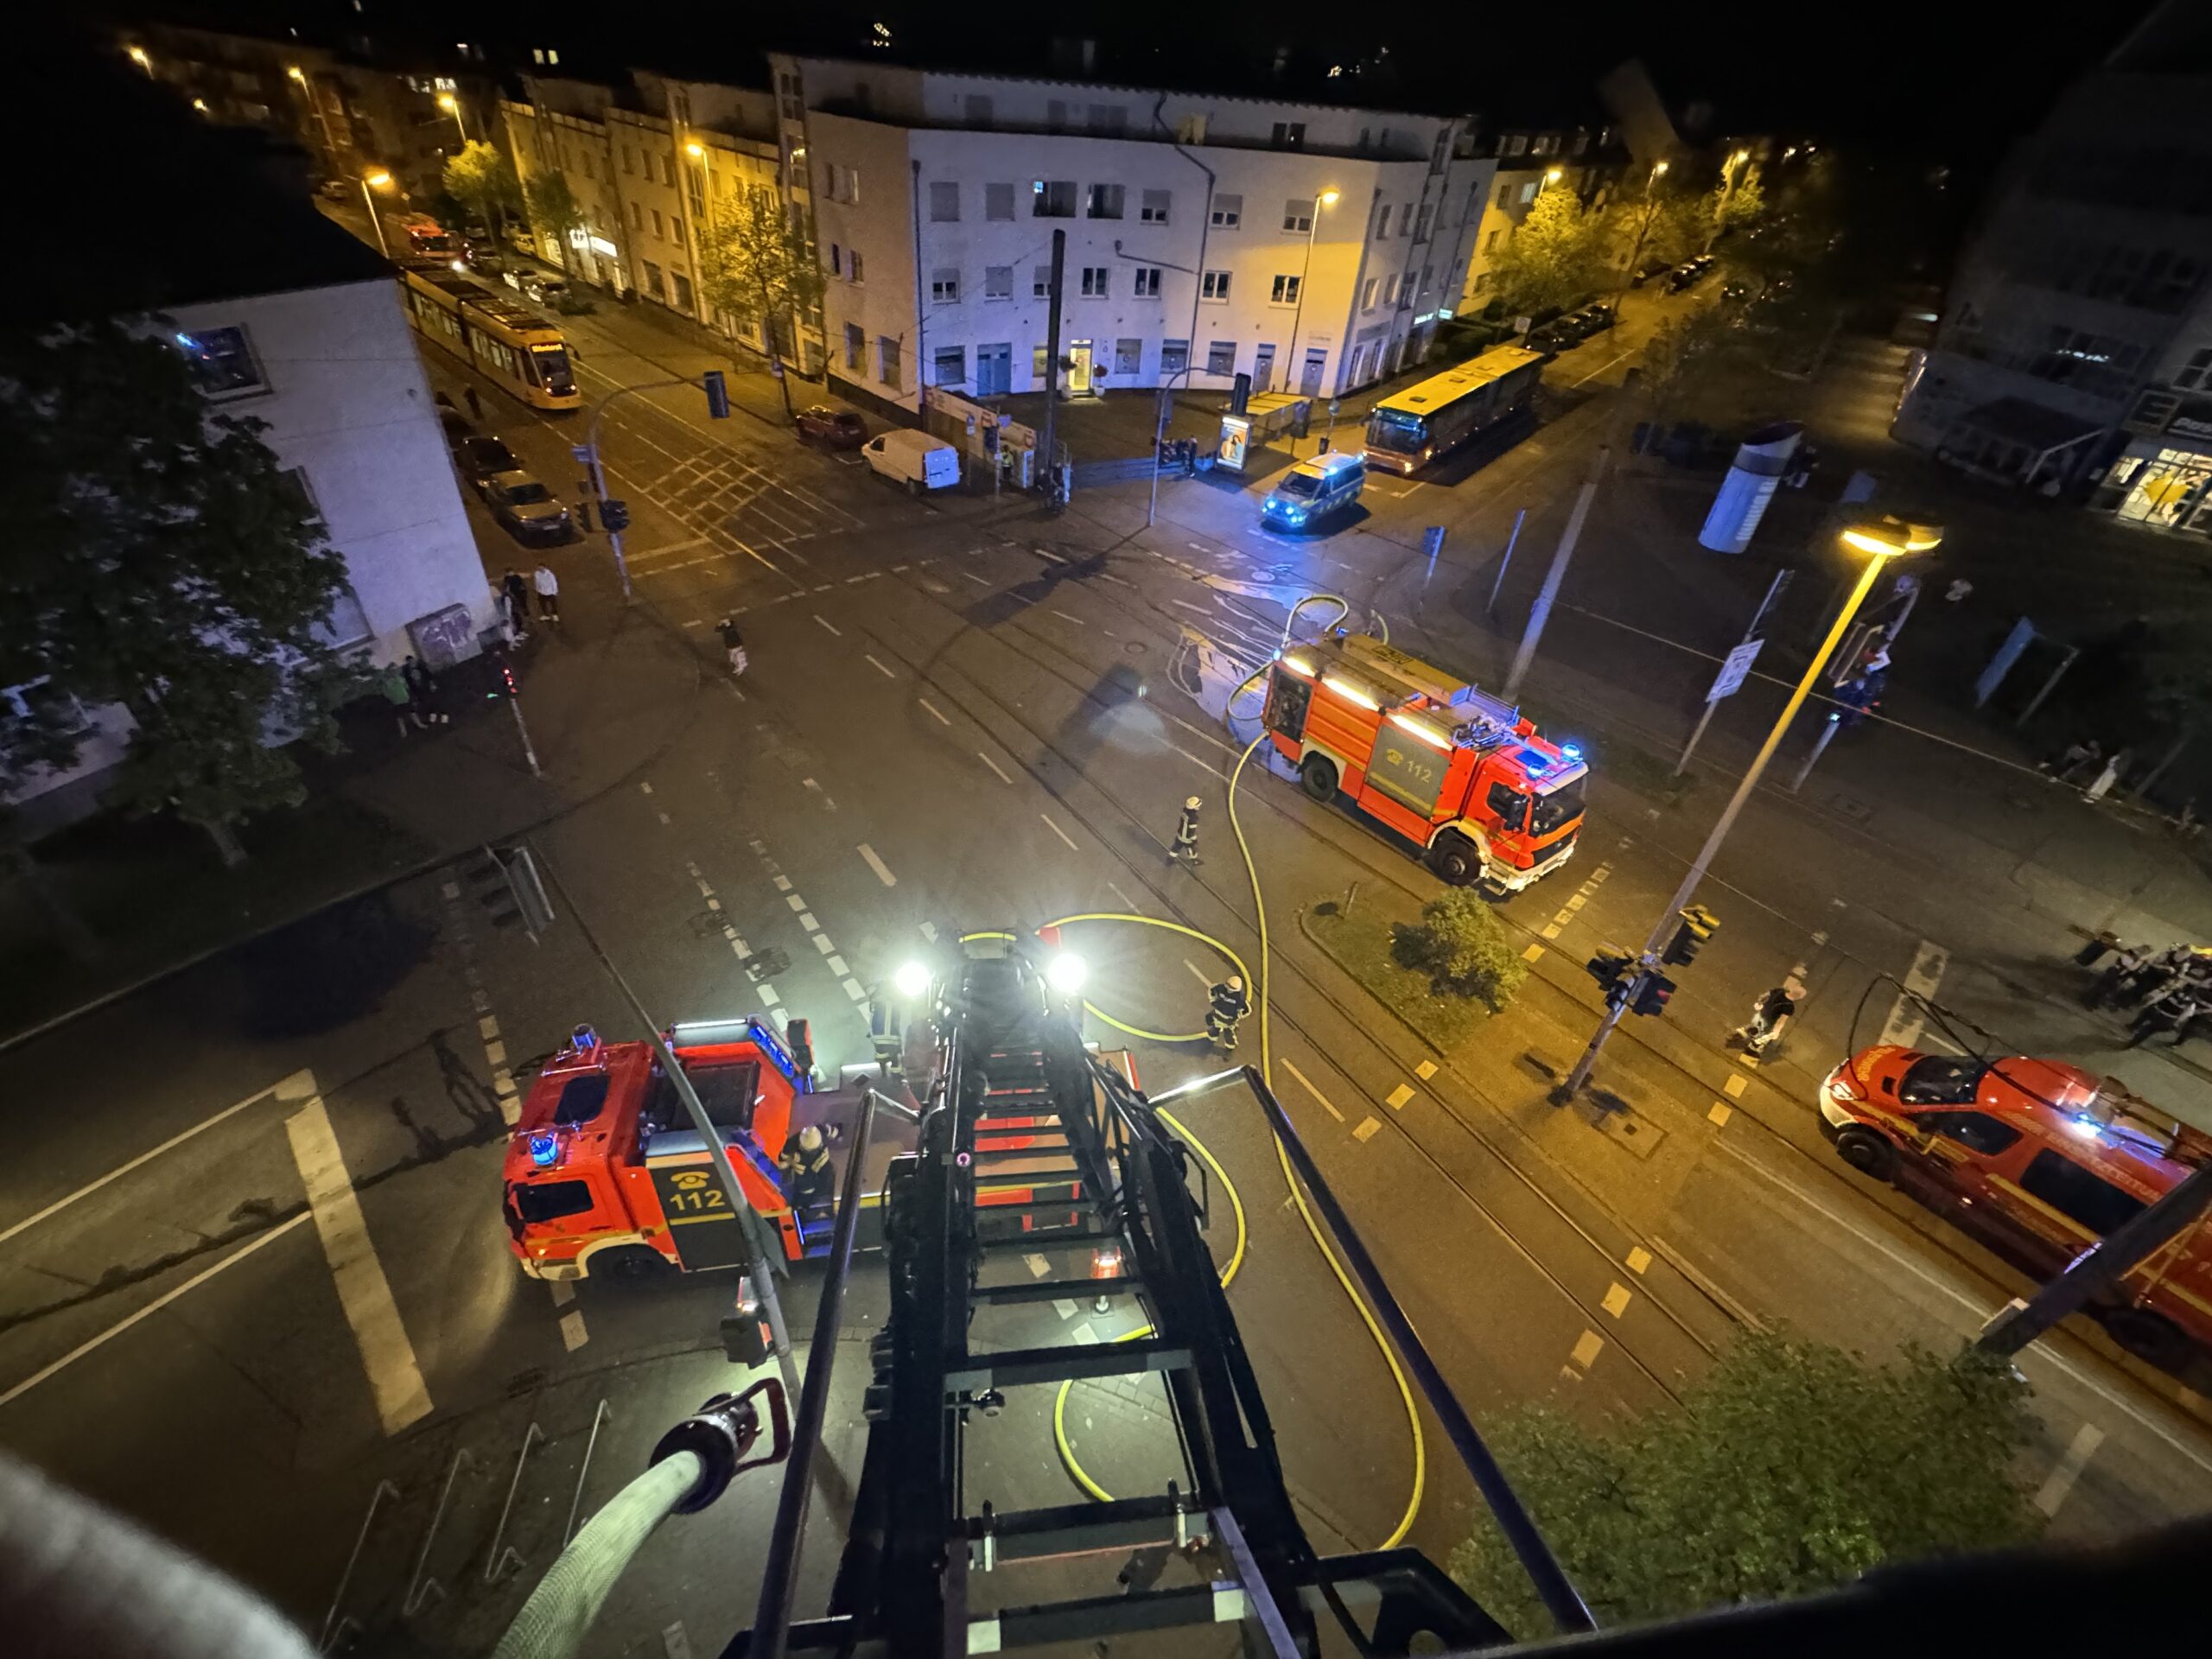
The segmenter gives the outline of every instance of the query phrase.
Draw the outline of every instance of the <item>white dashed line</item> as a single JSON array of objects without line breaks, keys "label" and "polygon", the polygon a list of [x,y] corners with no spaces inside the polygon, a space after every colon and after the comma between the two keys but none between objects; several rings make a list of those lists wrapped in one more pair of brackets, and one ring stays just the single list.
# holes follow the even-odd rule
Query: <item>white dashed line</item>
[{"label": "white dashed line", "polygon": [[836,637],[842,637],[842,632],[819,613],[814,613],[814,619],[819,626]]},{"label": "white dashed line", "polygon": [[1595,1332],[1586,1330],[1574,1345],[1570,1357],[1574,1364],[1586,1371],[1591,1368],[1605,1346],[1605,1339]]},{"label": "white dashed line", "polygon": [[1381,1125],[1377,1120],[1371,1116],[1363,1119],[1353,1132],[1355,1139],[1364,1143],[1380,1130]]},{"label": "white dashed line", "polygon": [[1414,1090],[1408,1085],[1401,1084],[1393,1090],[1386,1098],[1386,1104],[1395,1110],[1401,1110],[1414,1096]]},{"label": "white dashed line", "polygon": [[950,722],[948,718],[937,709],[926,697],[918,699],[919,704],[941,723],[950,726]]},{"label": "white dashed line", "polygon": [[857,850],[884,887],[896,887],[896,878],[869,845],[863,843],[858,846]]},{"label": "white dashed line", "polygon": [[565,1351],[573,1352],[586,1343],[588,1337],[582,1313],[579,1310],[573,1309],[562,1316],[558,1325]]},{"label": "white dashed line", "polygon": [[1004,783],[1010,785],[1013,780],[988,754],[979,751],[977,755],[989,769]]},{"label": "white dashed line", "polygon": [[1600,1305],[1605,1312],[1616,1319],[1620,1319],[1632,1300],[1632,1294],[1625,1287],[1615,1282],[1611,1284]]},{"label": "white dashed line", "polygon": [[1057,823],[1047,814],[1040,813],[1039,817],[1046,824],[1071,851],[1080,851],[1077,846]]},{"label": "white dashed line", "polygon": [[2047,1517],[2054,1517],[2105,1435],[2095,1425],[2085,1423],[2075,1436],[2064,1455],[2032,1499],[2035,1507]]},{"label": "white dashed line", "polygon": [[1282,1062],[1287,1071],[1308,1091],[1319,1103],[1339,1122],[1344,1122],[1343,1115],[1293,1063],[1287,1058]]},{"label": "white dashed line", "polygon": [[1717,1127],[1724,1127],[1732,1116],[1732,1109],[1724,1103],[1715,1101],[1707,1113],[1708,1119]]},{"label": "white dashed line", "polygon": [[870,653],[864,653],[865,659],[874,667],[887,678],[897,678],[894,672]]},{"label": "white dashed line", "polygon": [[1210,988],[1213,982],[1207,973],[1185,957],[1184,964],[1201,983]]},{"label": "white dashed line", "polygon": [[1631,1247],[1625,1256],[1625,1264],[1630,1271],[1640,1275],[1647,1271],[1653,1259],[1651,1253],[1641,1247]]}]

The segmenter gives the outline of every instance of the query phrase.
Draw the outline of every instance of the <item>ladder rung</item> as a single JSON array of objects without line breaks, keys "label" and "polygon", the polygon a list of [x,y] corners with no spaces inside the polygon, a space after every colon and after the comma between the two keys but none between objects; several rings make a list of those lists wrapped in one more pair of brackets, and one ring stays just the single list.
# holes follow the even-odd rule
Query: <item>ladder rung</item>
[{"label": "ladder rung", "polygon": [[996,1306],[1009,1306],[1064,1300],[1082,1300],[1100,1295],[1134,1294],[1140,1287],[1139,1280],[1117,1274],[1109,1278],[1065,1280],[1050,1280],[978,1287],[975,1294],[976,1300]]},{"label": "ladder rung", "polygon": [[944,1383],[949,1395],[993,1388],[1151,1373],[1187,1368],[1192,1361],[1186,1345],[1155,1337],[1118,1342],[1015,1350],[984,1357],[971,1356],[968,1368],[947,1371]]}]

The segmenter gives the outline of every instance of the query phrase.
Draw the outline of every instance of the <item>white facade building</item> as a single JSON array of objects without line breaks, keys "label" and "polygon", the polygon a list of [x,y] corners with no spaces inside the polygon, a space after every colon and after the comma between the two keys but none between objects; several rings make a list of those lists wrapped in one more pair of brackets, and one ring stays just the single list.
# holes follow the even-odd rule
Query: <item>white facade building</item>
[{"label": "white facade building", "polygon": [[772,57],[781,143],[795,206],[811,209],[828,287],[823,309],[830,374],[841,390],[914,411],[925,382],[980,397],[1043,387],[1053,232],[1065,232],[1061,347],[1069,394],[1183,384],[1227,390],[1240,372],[1264,388],[1333,395],[1383,378],[1424,355],[1437,321],[1456,307],[1494,164],[1475,156],[1471,123],[1453,118],[913,69],[878,63]]},{"label": "white facade building", "polygon": [[1612,129],[1580,127],[1544,130],[1517,129],[1500,133],[1485,143],[1496,168],[1465,269],[1459,303],[1461,310],[1478,313],[1491,302],[1494,257],[1510,243],[1542,191],[1560,188],[1573,192],[1588,213],[1603,214],[1618,200],[1625,159]]}]

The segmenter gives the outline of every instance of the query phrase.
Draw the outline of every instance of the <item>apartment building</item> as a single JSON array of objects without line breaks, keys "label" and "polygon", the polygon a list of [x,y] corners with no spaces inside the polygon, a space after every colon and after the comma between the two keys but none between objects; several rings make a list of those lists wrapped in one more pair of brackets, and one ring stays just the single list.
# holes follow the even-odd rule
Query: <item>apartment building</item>
[{"label": "apartment building", "polygon": [[1511,128],[1499,131],[1484,143],[1496,168],[1465,272],[1459,306],[1465,311],[1478,311],[1490,303],[1493,259],[1501,248],[1509,246],[1542,192],[1553,189],[1572,191],[1586,213],[1603,215],[1616,204],[1630,161],[1616,130],[1610,126],[1579,126],[1553,129]]},{"label": "apartment building", "polygon": [[2212,40],[2184,6],[2155,11],[2097,72],[2067,90],[2039,130],[2020,146],[2000,178],[1948,294],[1935,346],[1911,372],[1893,429],[1896,436],[1973,475],[2067,497],[2143,526],[2212,537]]},{"label": "apartment building", "polygon": [[1065,234],[1061,383],[1071,396],[1171,385],[1225,389],[1241,372],[1258,388],[1335,395],[1386,376],[1425,355],[1437,321],[1455,306],[1493,172],[1467,119],[913,68],[882,62],[771,56],[779,144],[793,206],[810,213],[827,281],[828,373],[842,391],[914,411],[927,385],[985,397],[1043,387],[1053,232]]}]

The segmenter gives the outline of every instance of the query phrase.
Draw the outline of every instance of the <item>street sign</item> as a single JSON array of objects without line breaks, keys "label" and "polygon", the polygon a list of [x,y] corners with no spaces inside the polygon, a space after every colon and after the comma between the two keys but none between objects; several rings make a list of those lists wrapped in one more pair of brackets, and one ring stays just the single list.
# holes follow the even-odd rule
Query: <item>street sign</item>
[{"label": "street sign", "polygon": [[1425,556],[1433,562],[1440,553],[1446,539],[1446,526],[1433,525],[1425,529],[1423,544]]},{"label": "street sign", "polygon": [[571,445],[572,456],[578,463],[589,467],[593,459],[593,453],[590,446],[584,444]]},{"label": "street sign", "polygon": [[1764,643],[1760,639],[1744,641],[1733,648],[1719,670],[1708,694],[1707,702],[1713,702],[1733,695],[1743,684]]},{"label": "street sign", "polygon": [[1332,418],[1340,413],[1340,399],[1333,396],[1329,401],[1328,412]]}]

